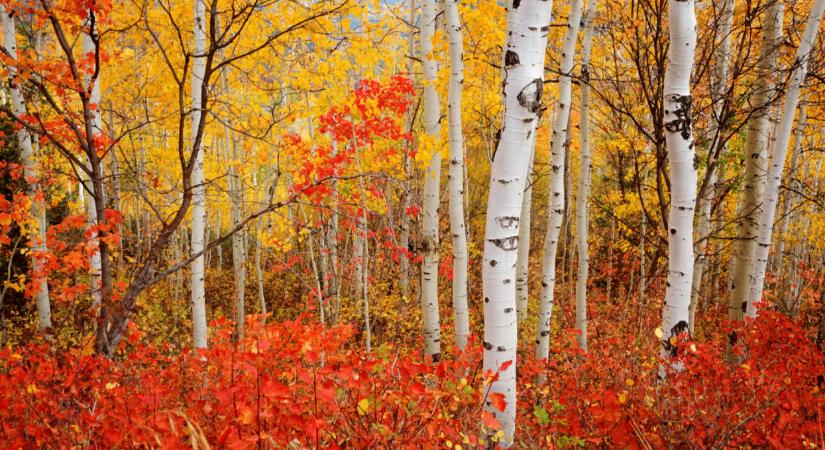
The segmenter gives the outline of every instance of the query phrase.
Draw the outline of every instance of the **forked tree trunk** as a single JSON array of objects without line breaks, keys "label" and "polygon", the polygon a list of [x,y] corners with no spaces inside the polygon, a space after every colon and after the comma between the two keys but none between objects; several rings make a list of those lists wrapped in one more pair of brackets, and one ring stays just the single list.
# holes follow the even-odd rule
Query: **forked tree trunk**
[{"label": "forked tree trunk", "polygon": [[781,181],[782,177],[795,115],[799,101],[801,89],[806,77],[808,64],[825,8],[825,0],[815,0],[812,7],[807,24],[798,49],[778,128],[776,133],[775,150],[768,174],[764,208],[759,219],[759,230],[754,261],[753,283],[746,299],[747,303],[746,315],[752,318],[756,316],[763,292],[765,275]]},{"label": "forked tree trunk", "polygon": [[[515,428],[517,323],[514,279],[519,235],[519,226],[523,192],[528,170],[530,152],[535,141],[536,123],[542,108],[544,57],[548,33],[551,2],[542,0],[509,0],[507,4],[507,40],[503,54],[504,104],[504,115],[500,138],[492,163],[486,219],[482,275],[484,306],[483,370],[499,374],[489,386],[489,392],[503,394],[506,404],[504,411],[500,411],[488,400],[484,406],[485,411],[496,416],[501,423],[504,434],[501,445],[508,447],[512,445]],[[510,364],[504,370],[500,370],[504,364]]]},{"label": "forked tree trunk", "polygon": [[449,176],[449,211],[453,250],[453,267],[452,296],[455,321],[456,344],[461,351],[466,347],[469,334],[469,315],[467,303],[468,265],[467,235],[464,214],[464,156],[462,124],[462,117],[463,51],[461,24],[457,0],[444,0],[444,6],[449,43],[450,75],[448,95],[449,145],[450,155]]},{"label": "forked tree trunk", "polygon": [[[46,330],[52,327],[49,291],[47,276],[44,272],[44,264],[41,258],[48,250],[46,243],[47,222],[46,217],[46,208],[44,202],[37,200],[38,193],[41,189],[39,182],[40,176],[38,163],[33,144],[33,137],[25,127],[20,127],[17,133],[18,144],[21,150],[21,161],[24,167],[24,179],[27,183],[26,195],[30,203],[30,213],[36,225],[29,242],[32,276],[36,292],[34,294],[38,315],[38,325],[40,330]],[[9,58],[16,61],[17,55],[17,41],[16,34],[15,13],[7,10],[4,4],[0,4],[0,13],[4,35],[4,48]],[[27,112],[25,101],[16,77],[17,71],[13,65],[7,65],[9,87],[13,113],[18,117],[26,116]]]},{"label": "forked tree trunk", "polygon": [[771,4],[766,11],[762,45],[752,101],[758,107],[750,121],[745,144],[745,165],[744,186],[739,225],[738,245],[734,257],[729,308],[729,319],[734,321],[742,319],[747,307],[747,299],[753,284],[754,260],[757,242],[758,222],[763,210],[765,187],[765,176],[767,172],[768,140],[770,120],[770,100],[775,88],[772,81],[782,35],[783,2],[778,1]]},{"label": "forked tree trunk", "polygon": [[551,325],[556,275],[556,259],[565,211],[565,169],[566,165],[565,144],[567,138],[572,99],[572,72],[575,60],[575,48],[580,26],[582,11],[582,0],[571,0],[567,26],[559,71],[559,98],[555,106],[551,143],[551,154],[550,187],[548,201],[548,221],[543,250],[542,281],[536,337],[537,344],[535,358],[539,360],[547,358],[549,354]]},{"label": "forked tree trunk", "polygon": [[[667,67],[664,82],[663,118],[671,179],[671,201],[668,219],[668,272],[666,293],[662,316],[662,356],[667,357],[674,355],[676,350],[674,339],[681,333],[688,330],[692,275],[694,266],[693,244],[694,240],[693,222],[696,199],[697,170],[691,127],[691,104],[690,81],[696,43],[697,25],[693,0],[669,0],[669,30],[670,42]],[[660,367],[660,377],[664,377],[664,367]]]},{"label": "forked tree trunk", "polygon": [[[199,125],[201,121],[202,89],[205,72],[206,30],[207,26],[205,0],[194,0],[194,34],[193,65],[191,81],[192,104],[191,125],[191,138],[193,145],[199,132]],[[192,222],[190,254],[194,255],[202,252],[204,248],[206,212],[205,201],[204,153],[203,148],[198,149],[192,148],[197,154],[190,180],[192,188]],[[204,279],[205,258],[202,254],[192,261],[190,285],[192,310],[193,342],[195,348],[207,348],[207,328]]]},{"label": "forked tree trunk", "polygon": [[436,0],[424,0],[422,4],[421,21],[421,55],[424,85],[423,94],[423,111],[424,131],[430,141],[435,144],[431,146],[432,154],[425,174],[422,211],[422,229],[423,261],[421,269],[421,297],[424,326],[425,355],[435,362],[439,361],[441,356],[439,307],[438,300],[439,220],[441,153],[439,145],[440,116],[438,95],[435,84],[437,80],[437,65],[434,59],[432,40],[435,33],[436,19]]}]

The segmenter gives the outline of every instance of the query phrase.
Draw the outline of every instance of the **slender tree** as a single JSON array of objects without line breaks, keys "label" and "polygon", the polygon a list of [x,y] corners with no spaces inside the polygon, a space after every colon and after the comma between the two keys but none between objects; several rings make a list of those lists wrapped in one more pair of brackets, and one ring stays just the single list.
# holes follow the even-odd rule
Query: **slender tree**
[{"label": "slender tree", "polygon": [[441,156],[439,145],[440,116],[438,95],[435,84],[437,80],[437,64],[433,54],[433,38],[436,26],[436,0],[423,0],[421,11],[421,30],[420,43],[424,85],[423,94],[423,110],[424,132],[431,145],[432,154],[425,174],[422,211],[422,239],[423,261],[421,269],[421,298],[424,323],[425,354],[435,362],[440,361],[440,325],[438,297],[439,221]]},{"label": "slender tree", "polygon": [[463,49],[461,23],[458,6],[458,0],[444,0],[444,6],[449,46],[450,74],[448,94],[449,148],[450,152],[449,173],[449,212],[453,251],[453,267],[452,294],[455,322],[456,344],[462,351],[466,346],[469,333],[469,315],[467,301],[468,267],[467,232],[465,227],[464,194],[464,175],[465,171],[462,124],[462,89],[464,73],[463,62]]},{"label": "slender tree", "polygon": [[[46,209],[44,203],[37,198],[41,188],[39,181],[41,176],[37,156],[34,151],[32,133],[25,127],[21,127],[17,132],[18,145],[21,151],[21,160],[24,170],[24,179],[27,184],[26,194],[30,205],[30,213],[35,224],[35,228],[29,240],[31,268],[35,289],[34,295],[38,314],[38,325],[41,330],[46,330],[52,326],[48,280],[44,270],[43,256],[48,250],[46,243],[47,224],[46,215]],[[13,60],[17,60],[17,31],[14,11],[8,10],[4,4],[0,3],[0,16],[2,16],[3,44],[6,55]],[[27,109],[21,88],[17,78],[17,69],[12,65],[8,65],[8,82],[11,100],[11,106],[16,116],[21,117],[27,114]]]},{"label": "slender tree", "polygon": [[559,95],[553,116],[553,126],[551,139],[550,186],[547,211],[548,217],[543,253],[541,292],[539,307],[539,315],[536,332],[537,347],[535,355],[536,359],[546,359],[549,354],[549,342],[556,276],[556,259],[565,211],[565,166],[566,154],[565,143],[567,139],[572,99],[572,78],[575,59],[575,51],[582,15],[582,0],[571,0],[567,28],[561,53],[561,60],[559,68]]},{"label": "slender tree", "polygon": [[[192,195],[191,243],[190,252],[195,257],[191,264],[191,277],[190,281],[193,335],[194,348],[207,348],[207,329],[204,276],[205,262],[204,254],[206,209],[205,181],[204,172],[204,156],[203,147],[192,149],[196,156],[190,180]],[[192,111],[191,116],[191,134],[193,143],[202,143],[197,137],[203,133],[199,128],[202,124],[203,85],[206,66],[206,9],[205,0],[194,0],[194,33],[193,66],[191,78]]]},{"label": "slender tree", "polygon": [[741,320],[746,310],[746,302],[753,282],[754,262],[759,219],[763,210],[768,151],[767,144],[769,134],[771,97],[774,91],[773,74],[782,38],[783,1],[774,1],[765,12],[765,23],[757,72],[753,101],[758,106],[749,123],[745,145],[745,169],[742,202],[739,212],[739,223],[738,246],[734,255],[729,312],[729,320]]},{"label": "slender tree", "polygon": [[719,34],[722,38],[718,48],[718,55],[712,76],[711,83],[712,116],[710,135],[712,139],[707,151],[708,155],[705,177],[708,181],[703,185],[697,200],[697,229],[695,235],[695,264],[692,282],[691,301],[689,311],[689,330],[692,336],[695,331],[695,315],[700,296],[702,278],[706,262],[711,221],[711,210],[717,182],[717,164],[713,159],[716,147],[722,145],[722,133],[727,125],[723,122],[722,111],[724,100],[723,96],[728,80],[734,0],[725,0],[721,5]]},{"label": "slender tree", "polygon": [[578,181],[578,188],[576,210],[576,227],[578,250],[578,271],[576,285],[576,326],[579,332],[577,339],[579,346],[583,351],[587,351],[587,285],[589,269],[589,249],[588,242],[589,232],[588,209],[588,199],[590,191],[592,160],[591,153],[590,120],[590,63],[593,34],[593,21],[596,14],[597,0],[588,0],[587,9],[582,23],[583,33],[580,79],[581,86],[580,115],[580,173]]},{"label": "slender tree", "polygon": [[753,282],[748,293],[746,315],[752,318],[756,316],[764,287],[764,282],[781,182],[795,115],[800,97],[801,89],[807,75],[808,62],[816,40],[825,6],[825,0],[814,0],[808,20],[800,42],[792,68],[792,72],[783,107],[780,121],[776,133],[775,150],[768,174],[764,208],[759,218],[759,227],[754,261]]},{"label": "slender tree", "polygon": [[489,393],[503,395],[506,403],[505,411],[500,411],[488,400],[484,407],[486,412],[495,415],[501,423],[504,434],[502,444],[506,447],[512,445],[515,428],[516,406],[516,369],[517,323],[514,279],[519,235],[519,226],[523,192],[529,164],[530,152],[535,140],[536,126],[542,107],[544,56],[552,6],[549,0],[509,0],[507,4],[507,40],[503,54],[504,104],[504,117],[499,141],[492,162],[485,229],[484,252],[482,275],[484,306],[483,368],[486,372],[499,374],[489,385]]}]

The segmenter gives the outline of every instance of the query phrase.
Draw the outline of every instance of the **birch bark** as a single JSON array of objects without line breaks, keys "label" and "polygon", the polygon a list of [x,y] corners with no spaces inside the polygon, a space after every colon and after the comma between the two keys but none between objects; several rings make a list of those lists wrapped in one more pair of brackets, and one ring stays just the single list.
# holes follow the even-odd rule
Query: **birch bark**
[{"label": "birch bark", "polygon": [[[696,44],[697,26],[693,0],[669,0],[669,29],[670,43],[664,83],[663,118],[670,170],[671,184],[671,201],[668,219],[668,272],[666,293],[662,316],[662,356],[667,357],[674,355],[676,350],[673,340],[680,333],[688,330],[692,275],[694,267],[693,245],[694,239],[693,220],[696,201],[697,166],[691,129],[691,104],[690,81]],[[664,367],[660,367],[660,377],[664,377]]]},{"label": "birch bark", "polygon": [[548,223],[544,242],[542,272],[542,286],[539,307],[539,315],[536,332],[537,344],[535,358],[539,360],[549,357],[551,324],[556,276],[556,258],[565,210],[565,142],[567,137],[572,99],[572,75],[575,59],[575,48],[579,31],[582,13],[582,0],[571,0],[567,28],[561,53],[561,61],[559,69],[559,98],[555,105],[551,143],[551,163],[548,214]]},{"label": "birch bark", "polygon": [[[205,0],[194,0],[194,34],[193,65],[191,81],[192,104],[191,135],[193,146],[198,134],[201,120],[203,99],[202,92],[206,60],[205,54],[206,48],[206,11]],[[192,255],[202,252],[204,247],[206,211],[205,206],[206,201],[204,181],[204,153],[202,148],[198,149],[193,148],[197,155],[190,179],[193,192],[192,199],[192,225],[190,251]],[[193,330],[193,343],[195,348],[207,348],[207,326],[205,300],[204,271],[205,259],[204,255],[200,255],[191,262],[191,277],[190,282]]]},{"label": "birch bark", "polygon": [[467,303],[468,265],[467,235],[464,217],[464,156],[462,122],[462,89],[464,74],[462,32],[458,4],[458,0],[444,0],[444,6],[449,45],[450,74],[448,95],[449,147],[450,152],[449,175],[449,212],[453,249],[453,267],[452,296],[455,321],[456,344],[461,351],[466,347],[469,334],[469,315]]},{"label": "birch bark", "polygon": [[[18,144],[21,150],[21,161],[24,167],[24,178],[27,183],[26,195],[30,203],[30,213],[36,225],[33,234],[29,240],[32,274],[36,291],[34,295],[38,314],[38,325],[41,330],[46,330],[52,326],[49,290],[47,277],[44,272],[44,264],[40,257],[49,251],[46,244],[47,221],[45,203],[36,199],[40,188],[38,181],[40,177],[38,164],[33,144],[33,137],[25,127],[20,127],[17,133]],[[17,45],[15,13],[6,9],[5,4],[0,4],[0,15],[2,19],[3,35],[4,39],[3,44],[8,57],[15,61],[17,57]],[[17,71],[15,65],[7,65],[8,79],[12,108],[15,115],[19,117],[26,115],[27,111],[25,101],[16,77]]]},{"label": "birch bark", "polygon": [[747,304],[746,315],[751,318],[756,316],[763,291],[765,274],[782,177],[795,115],[800,98],[801,88],[806,78],[808,64],[825,8],[825,0],[816,0],[813,4],[808,21],[797,51],[790,82],[786,95],[778,128],[776,133],[775,150],[768,174],[764,207],[759,218],[759,226],[754,261],[753,282],[746,298]]},{"label": "birch bark", "polygon": [[[483,408],[501,422],[504,435],[501,445],[508,448],[512,445],[515,428],[516,406],[516,364],[517,328],[515,289],[514,283],[522,199],[529,161],[530,151],[535,141],[536,122],[542,109],[544,59],[552,2],[541,0],[509,0],[507,4],[507,38],[503,58],[503,91],[504,115],[500,138],[492,163],[486,221],[482,275],[484,304],[483,370],[498,374],[498,378],[489,385],[489,392],[502,394],[506,402],[505,411],[498,411],[488,399]],[[509,364],[504,370],[500,370],[505,363]]]},{"label": "birch bark", "polygon": [[[421,269],[421,298],[424,323],[425,355],[435,362],[439,361],[441,356],[438,293],[438,276],[439,242],[438,224],[440,197],[441,150],[439,144],[434,144],[431,158],[425,174],[422,208],[422,231],[423,261]],[[436,0],[424,0],[422,4],[421,17],[421,57],[423,69],[423,110],[424,132],[433,143],[439,142],[440,124],[439,100],[435,84],[437,80],[437,64],[434,58],[432,41],[436,26]]]}]

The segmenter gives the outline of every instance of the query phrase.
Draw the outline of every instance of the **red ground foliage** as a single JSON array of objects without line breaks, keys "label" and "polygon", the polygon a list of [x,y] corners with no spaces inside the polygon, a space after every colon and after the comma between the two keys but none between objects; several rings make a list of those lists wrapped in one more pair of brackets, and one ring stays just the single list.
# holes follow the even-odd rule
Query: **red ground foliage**
[{"label": "red ground foliage", "polygon": [[[121,358],[113,361],[72,351],[60,353],[43,344],[3,351],[0,375],[0,446],[7,448],[190,448],[316,448],[482,448],[479,438],[484,376],[480,370],[480,350],[476,344],[464,355],[448,358],[436,365],[423,364],[420,354],[405,354],[386,344],[367,357],[358,348],[350,326],[322,328],[306,319],[265,325],[254,323],[245,341],[232,343],[230,323],[214,323],[213,347],[200,353],[167,354],[166,349],[144,346],[136,329],[122,350]],[[526,353],[519,362],[519,448],[597,447],[654,448],[739,448],[746,447],[819,448],[823,443],[823,356],[801,329],[783,316],[767,312],[739,333],[748,353],[745,363],[731,366],[724,361],[722,345],[683,343],[678,357],[685,369],[660,381],[656,378],[658,359],[637,350],[633,339],[608,339],[585,356],[578,354],[572,344],[556,349],[549,364],[533,362]],[[494,418],[484,422],[495,428]]]}]

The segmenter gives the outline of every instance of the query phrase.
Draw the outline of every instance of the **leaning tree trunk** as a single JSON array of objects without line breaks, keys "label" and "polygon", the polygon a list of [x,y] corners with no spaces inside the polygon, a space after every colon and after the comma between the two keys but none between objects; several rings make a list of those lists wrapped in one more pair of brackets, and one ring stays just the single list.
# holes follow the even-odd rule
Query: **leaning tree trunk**
[{"label": "leaning tree trunk", "polygon": [[[197,140],[201,118],[203,79],[205,72],[206,56],[206,21],[205,0],[194,0],[194,41],[193,70],[191,80],[192,104],[191,134],[193,145]],[[204,246],[206,212],[205,208],[204,163],[204,155],[203,148],[198,149],[192,148],[197,154],[191,175],[192,197],[191,254],[195,255],[203,252]],[[203,253],[192,261],[190,285],[192,309],[193,343],[195,348],[207,348],[207,329],[204,280],[205,259]]]},{"label": "leaning tree trunk", "polygon": [[542,272],[542,286],[539,307],[539,314],[536,332],[536,346],[535,358],[539,360],[549,358],[551,324],[556,274],[556,257],[565,209],[565,150],[572,99],[572,71],[574,66],[575,50],[582,14],[582,0],[571,0],[571,8],[569,13],[567,29],[562,50],[562,57],[559,69],[559,98],[555,106],[551,144],[551,158],[550,187],[548,201],[548,223],[544,242]]},{"label": "leaning tree trunk", "polygon": [[803,35],[798,49],[778,128],[776,133],[775,150],[768,174],[764,207],[760,217],[756,251],[754,260],[753,283],[746,299],[747,303],[746,313],[748,317],[755,318],[760,303],[764,286],[764,280],[782,176],[795,114],[799,101],[801,89],[807,74],[807,68],[811,52],[816,39],[825,6],[825,0],[815,0]]},{"label": "leaning tree trunk", "polygon": [[441,152],[438,144],[439,138],[439,101],[435,84],[437,80],[437,65],[433,55],[432,39],[435,32],[436,16],[436,0],[424,0],[422,4],[421,21],[421,55],[424,85],[423,94],[423,111],[424,131],[431,143],[429,147],[432,152],[431,158],[425,174],[422,213],[422,229],[423,261],[421,269],[421,298],[424,323],[425,355],[435,362],[439,361],[441,356],[438,293],[438,270],[439,250],[438,219],[441,160]]},{"label": "leaning tree trunk", "polygon": [[762,41],[762,46],[752,101],[757,108],[750,121],[745,144],[745,167],[743,199],[740,211],[738,245],[734,257],[729,308],[729,319],[734,321],[741,320],[747,308],[747,299],[753,284],[754,262],[759,219],[763,210],[765,187],[765,175],[767,171],[767,143],[769,131],[771,97],[775,88],[772,80],[782,36],[783,3],[778,1],[771,4],[765,15],[765,24]]},{"label": "leaning tree trunk", "polygon": [[796,126],[793,133],[793,141],[790,164],[788,175],[791,183],[794,183],[789,190],[780,192],[782,207],[782,214],[779,219],[780,221],[780,226],[776,249],[770,264],[771,269],[777,272],[777,279],[779,279],[786,260],[789,256],[786,251],[786,243],[792,210],[791,208],[795,198],[794,194],[794,190],[799,190],[799,186],[794,182],[797,178],[798,161],[800,154],[803,150],[804,130],[807,124],[807,103],[803,97],[799,105],[799,113]]},{"label": "leaning tree trunk", "polygon": [[[24,179],[27,183],[26,195],[30,203],[30,213],[36,225],[29,242],[32,274],[36,291],[34,295],[38,314],[38,325],[41,330],[46,330],[52,327],[49,291],[47,279],[42,258],[48,251],[46,244],[47,221],[45,203],[37,199],[41,188],[39,182],[40,176],[38,164],[33,145],[33,138],[26,127],[20,127],[17,133],[18,144],[21,150],[21,161],[24,167]],[[4,48],[7,55],[11,60],[16,60],[17,56],[16,26],[13,12],[8,11],[4,5],[0,3],[0,13],[4,35]],[[18,117],[24,117],[27,113],[26,104],[17,79],[17,68],[12,64],[7,64],[8,80],[13,112]]]},{"label": "leaning tree trunk", "polygon": [[581,70],[580,135],[580,173],[578,183],[576,214],[577,221],[576,226],[578,249],[578,271],[576,285],[576,326],[579,333],[577,337],[579,348],[586,352],[588,348],[587,341],[587,313],[586,309],[587,285],[589,269],[588,222],[588,200],[591,182],[591,170],[592,164],[589,119],[590,89],[590,60],[592,47],[593,27],[593,22],[596,12],[597,0],[588,0],[587,10],[582,23],[584,30],[582,45]]},{"label": "leaning tree trunk", "polygon": [[702,279],[707,257],[711,219],[711,210],[717,182],[716,163],[713,159],[721,145],[722,135],[726,125],[722,121],[723,94],[726,90],[728,77],[730,54],[730,39],[733,15],[734,0],[727,0],[722,3],[720,34],[722,38],[719,48],[718,60],[714,70],[711,90],[712,100],[711,141],[708,151],[706,181],[697,199],[698,207],[698,216],[695,249],[696,258],[692,282],[692,291],[689,312],[689,333],[694,336],[695,328],[695,315],[700,296]]},{"label": "leaning tree trunk", "polygon": [[[694,147],[691,130],[691,107],[690,80],[696,43],[697,25],[693,0],[669,0],[669,29],[670,43],[664,85],[663,121],[671,175],[671,202],[668,220],[668,251],[669,255],[667,285],[662,316],[662,356],[667,357],[675,355],[674,339],[688,328],[692,275],[694,266],[693,245],[693,220],[696,196],[697,172]],[[660,377],[664,376],[664,367],[660,366]]]},{"label": "leaning tree trunk", "polygon": [[452,295],[455,320],[456,344],[461,351],[466,347],[469,334],[469,315],[467,303],[468,262],[467,237],[464,218],[464,158],[462,122],[463,49],[461,24],[457,1],[445,0],[444,6],[449,43],[450,73],[448,96],[449,144],[450,153],[449,178],[449,211],[453,250],[453,268]]},{"label": "leaning tree trunk", "polygon": [[496,416],[501,423],[504,434],[501,444],[506,448],[512,445],[515,428],[516,406],[516,377],[517,322],[514,282],[523,191],[528,170],[530,151],[535,142],[536,126],[542,106],[544,56],[548,34],[551,2],[542,0],[512,0],[507,2],[508,9],[507,22],[508,32],[503,61],[504,97],[504,115],[500,138],[492,163],[486,221],[482,275],[484,306],[483,370],[499,374],[489,386],[489,392],[503,394],[507,406],[501,412],[488,400],[484,406],[485,411]]}]

